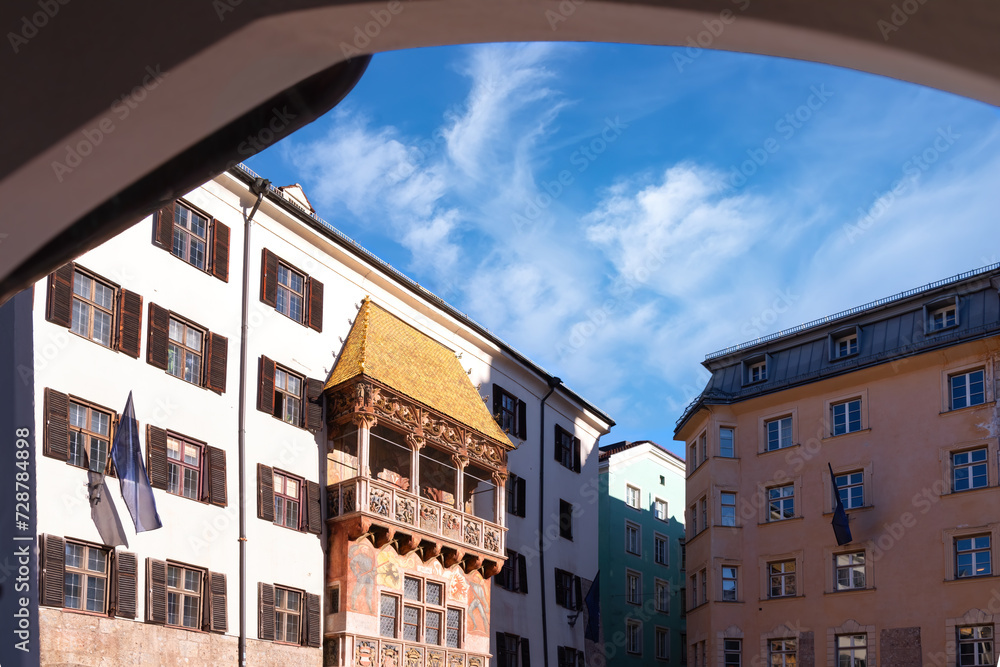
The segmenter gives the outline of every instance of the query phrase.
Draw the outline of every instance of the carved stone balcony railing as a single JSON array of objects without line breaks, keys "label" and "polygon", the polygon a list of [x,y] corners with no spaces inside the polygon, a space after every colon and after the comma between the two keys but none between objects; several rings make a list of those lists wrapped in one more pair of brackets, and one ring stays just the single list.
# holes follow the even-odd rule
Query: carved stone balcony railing
[{"label": "carved stone balcony railing", "polygon": [[352,665],[396,665],[400,667],[489,667],[489,655],[479,654],[461,650],[423,644],[415,644],[394,639],[370,637],[338,633],[328,637],[325,652],[332,655],[333,661],[325,664]]},{"label": "carved stone balcony railing", "polygon": [[[363,530],[367,530],[369,525],[378,525],[393,533],[405,533],[413,537],[413,544],[404,550],[416,548],[421,540],[439,542],[438,551],[442,548],[454,550],[459,561],[469,555],[475,555],[501,564],[505,557],[505,528],[500,525],[460,511],[449,505],[420,497],[383,482],[365,477],[356,477],[327,487],[327,504],[329,521],[336,523],[351,517],[363,517]],[[425,554],[425,558],[436,554]]]}]

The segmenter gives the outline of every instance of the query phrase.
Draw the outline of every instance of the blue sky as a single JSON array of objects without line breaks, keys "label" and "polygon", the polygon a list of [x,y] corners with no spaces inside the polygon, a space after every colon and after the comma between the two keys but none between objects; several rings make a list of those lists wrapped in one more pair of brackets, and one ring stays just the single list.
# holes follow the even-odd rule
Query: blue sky
[{"label": "blue sky", "polygon": [[999,260],[996,229],[1000,200],[1000,115],[997,108],[912,84],[819,64],[709,51],[683,62],[672,48],[595,44],[509,44],[433,48],[376,55],[356,89],[330,114],[246,162],[277,185],[301,183],[319,215],[506,340],[612,416],[618,424],[604,441],[653,439],[683,454],[672,438],[674,422],[709,377],[700,363],[706,353]]}]

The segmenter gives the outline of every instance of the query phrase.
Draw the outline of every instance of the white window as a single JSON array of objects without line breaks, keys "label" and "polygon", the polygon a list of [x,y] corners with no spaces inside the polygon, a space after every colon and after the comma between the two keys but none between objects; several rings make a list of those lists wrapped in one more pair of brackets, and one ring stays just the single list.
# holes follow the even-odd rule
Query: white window
[{"label": "white window", "polygon": [[794,487],[793,483],[778,487],[773,487],[768,489],[768,499],[769,503],[768,512],[768,521],[779,521],[795,517]]},{"label": "white window", "polygon": [[113,316],[115,296],[115,291],[113,287],[77,270],[74,274],[73,296],[71,324],[71,330],[106,347],[111,347],[112,343]]},{"label": "white window", "polygon": [[655,607],[658,612],[669,613],[669,585],[666,581],[655,579],[655,586],[654,595],[655,603]]},{"label": "white window", "polygon": [[668,509],[666,501],[656,499],[654,503],[654,514],[655,518],[661,521],[667,521],[668,519],[667,509]]},{"label": "white window", "polygon": [[704,463],[707,459],[707,433],[703,432],[698,438],[698,465]]},{"label": "white window", "polygon": [[736,526],[736,494],[729,492],[720,492],[720,522],[722,526]]},{"label": "white window", "polygon": [[855,471],[834,476],[840,499],[845,509],[851,509],[863,507],[865,503],[864,496],[863,471]]},{"label": "white window", "polygon": [[632,508],[639,509],[641,504],[640,498],[641,494],[639,489],[629,485],[626,489],[626,504]]},{"label": "white window", "polygon": [[769,641],[769,667],[796,667],[797,663],[797,639],[773,639]]},{"label": "white window", "polygon": [[731,458],[735,457],[735,444],[734,429],[729,427],[721,427],[719,431],[719,456],[722,457]]},{"label": "white window", "polygon": [[738,598],[738,568],[734,566],[722,566],[722,600],[727,601],[736,601]]},{"label": "white window", "polygon": [[836,590],[864,589],[866,585],[865,562],[865,551],[852,553],[836,554],[834,558]]},{"label": "white window", "polygon": [[625,527],[625,548],[628,553],[636,555],[641,555],[641,548],[640,529],[638,525],[630,522],[626,522]]},{"label": "white window", "polygon": [[796,562],[793,560],[768,563],[769,591],[768,598],[791,597],[796,595]]},{"label": "white window", "polygon": [[831,405],[833,434],[834,436],[861,430],[861,399],[854,399],[847,401]]},{"label": "white window", "polygon": [[853,355],[858,352],[858,339],[857,334],[851,334],[837,339],[834,344],[834,354],[835,358],[841,358]]},{"label": "white window", "polygon": [[929,315],[929,319],[928,323],[930,332],[937,331],[957,325],[957,310],[954,304],[945,307],[934,310]]},{"label": "white window", "polygon": [[764,422],[767,434],[767,451],[771,451],[791,446],[792,444],[792,417],[789,416]]},{"label": "white window", "polygon": [[200,384],[203,353],[203,345],[204,333],[182,321],[170,318],[169,323],[169,339],[167,349],[168,354],[167,371],[170,374],[195,384]]},{"label": "white window", "polygon": [[837,663],[838,667],[866,667],[867,663],[867,637],[864,633],[854,635],[840,635],[836,637],[837,659]]},{"label": "white window", "polygon": [[958,667],[992,667],[996,662],[996,657],[994,653],[994,629],[992,625],[983,625],[981,626],[966,626],[957,628],[958,638]]},{"label": "white window", "polygon": [[638,622],[629,620],[626,624],[626,651],[631,654],[641,655],[641,626]]},{"label": "white window", "polygon": [[742,639],[725,639],[723,644],[724,652],[724,667],[742,667]]},{"label": "white window", "polygon": [[958,538],[954,539],[956,564],[955,573],[956,578],[963,578],[981,576],[987,576],[992,574],[991,563],[991,554],[990,535],[981,535]]},{"label": "white window", "polygon": [[626,579],[626,592],[627,602],[630,604],[641,604],[641,574],[627,570]]},{"label": "white window", "polygon": [[662,535],[654,534],[654,559],[657,564],[668,565],[668,538]]},{"label": "white window", "polygon": [[766,361],[760,361],[750,365],[748,369],[748,374],[749,382],[753,383],[762,381],[767,379]]},{"label": "white window", "polygon": [[987,447],[973,450],[951,454],[953,477],[953,491],[956,492],[979,488],[984,488],[988,486]]},{"label": "white window", "polygon": [[669,629],[658,627],[655,630],[656,658],[659,660],[670,660],[670,636]]},{"label": "white window", "polygon": [[707,497],[702,497],[700,501],[700,530],[705,530],[707,527]]},{"label": "white window", "polygon": [[953,410],[985,403],[985,374],[983,369],[979,369],[970,372],[949,376],[950,398],[950,408]]}]

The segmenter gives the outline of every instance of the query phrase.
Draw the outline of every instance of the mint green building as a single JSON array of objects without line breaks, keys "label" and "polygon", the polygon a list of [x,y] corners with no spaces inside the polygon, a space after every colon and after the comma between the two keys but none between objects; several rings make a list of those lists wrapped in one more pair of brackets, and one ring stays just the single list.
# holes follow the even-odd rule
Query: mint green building
[{"label": "mint green building", "polygon": [[649,665],[682,665],[686,663],[684,529],[685,461],[652,441],[631,442],[623,441],[601,447],[599,455],[600,504],[599,511],[600,540],[599,545],[601,622],[605,656],[610,667]]}]

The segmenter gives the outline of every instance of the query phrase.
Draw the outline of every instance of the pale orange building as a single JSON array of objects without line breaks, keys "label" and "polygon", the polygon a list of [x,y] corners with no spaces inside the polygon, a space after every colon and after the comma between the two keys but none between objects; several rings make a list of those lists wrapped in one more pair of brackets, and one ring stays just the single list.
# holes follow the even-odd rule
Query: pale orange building
[{"label": "pale orange building", "polygon": [[[687,454],[687,654],[690,667],[798,666],[985,667],[998,663],[994,635],[1000,625],[1000,478],[997,471],[1000,416],[996,399],[1000,365],[1000,265],[993,265],[708,355],[704,364],[713,373],[707,387],[679,419],[674,438],[685,442]],[[835,505],[834,484],[849,517],[853,540],[839,547],[831,524]]]}]

